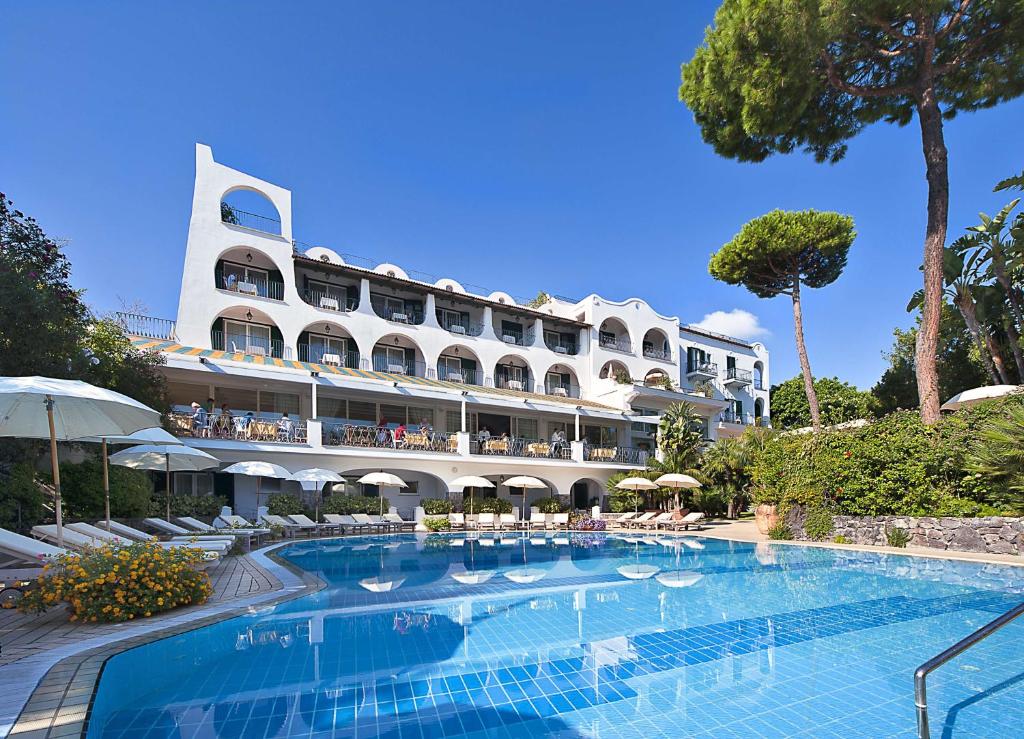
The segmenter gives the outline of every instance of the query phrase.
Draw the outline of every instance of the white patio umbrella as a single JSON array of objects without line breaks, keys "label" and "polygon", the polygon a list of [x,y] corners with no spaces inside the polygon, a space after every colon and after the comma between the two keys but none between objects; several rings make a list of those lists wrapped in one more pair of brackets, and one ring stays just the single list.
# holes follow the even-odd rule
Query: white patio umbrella
[{"label": "white patio umbrella", "polygon": [[116,453],[109,458],[110,463],[134,469],[165,471],[166,489],[166,521],[171,522],[170,506],[171,496],[171,471],[199,471],[218,466],[220,461],[201,450],[180,444],[166,445],[139,445]]},{"label": "white patio umbrella", "polygon": [[514,476],[503,482],[505,486],[515,488],[523,488],[524,505],[525,503],[525,489],[548,489],[548,484],[534,477],[528,476]]},{"label": "white patio umbrella", "polygon": [[82,381],[30,376],[30,377],[0,377],[0,436],[41,439],[49,439],[55,498],[55,517],[59,546],[63,546],[63,526],[57,441],[78,439],[82,437],[133,433],[159,424],[159,413],[139,402],[120,393],[96,387]]},{"label": "white patio umbrella", "polygon": [[292,475],[286,468],[272,463],[253,460],[255,461],[244,461],[233,464],[223,470],[224,473],[238,474],[256,477],[256,508],[258,513],[260,506],[261,482],[262,477],[282,479],[287,479]]},{"label": "white patio umbrella", "polygon": [[180,445],[182,442],[162,428],[155,427],[141,430],[128,435],[115,435],[83,438],[78,441],[101,443],[101,454],[103,462],[103,481],[106,529],[110,531],[110,495],[108,461],[108,444],[131,445],[145,444],[156,445]]},{"label": "white patio umbrella", "polygon": [[[357,482],[364,484],[391,487],[398,487],[402,488],[407,487],[406,482],[396,475],[381,471],[369,473],[361,477]],[[383,496],[379,496],[380,500],[380,515],[383,515]]]},{"label": "white patio umbrella", "polygon": [[321,468],[309,468],[298,471],[289,476],[287,479],[299,482],[313,482],[318,484],[315,502],[315,520],[319,523],[319,508],[323,482],[330,482],[335,483],[344,482],[344,478],[336,472]]},{"label": "white patio umbrella", "polygon": [[449,492],[457,492],[452,489],[458,487],[460,492],[464,492],[467,487],[470,489],[470,507],[473,508],[473,492],[475,488],[495,488],[494,484],[485,478],[478,476],[467,475],[459,477],[453,480],[448,484]]},{"label": "white patio umbrella", "polygon": [[678,507],[679,501],[678,491],[682,489],[689,489],[701,487],[702,485],[699,481],[692,476],[680,473],[666,473],[657,478],[654,482],[659,486],[672,489],[676,491],[676,504]]},{"label": "white patio umbrella", "polygon": [[702,574],[693,571],[677,570],[657,574],[655,578],[661,585],[671,588],[679,588],[691,586],[695,584],[703,578]]},{"label": "white patio umbrella", "polygon": [[957,394],[942,404],[941,410],[953,411],[961,408],[973,406],[987,400],[1008,395],[1021,390],[1024,386],[1010,385],[995,385],[969,389]]},{"label": "white patio umbrella", "polygon": [[[652,490],[657,489],[659,485],[645,478],[639,477],[628,477],[616,484],[616,488],[625,490],[629,490],[635,493],[641,490]],[[634,514],[637,510],[637,503],[635,495],[634,498]]]}]

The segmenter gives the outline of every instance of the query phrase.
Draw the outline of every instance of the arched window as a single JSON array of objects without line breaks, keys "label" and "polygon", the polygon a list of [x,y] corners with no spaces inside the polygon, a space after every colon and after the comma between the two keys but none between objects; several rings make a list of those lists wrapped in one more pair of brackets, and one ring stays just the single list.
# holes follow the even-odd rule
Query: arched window
[{"label": "arched window", "polygon": [[280,216],[274,204],[264,195],[256,190],[245,188],[239,188],[228,192],[222,197],[220,207],[222,223],[237,226],[275,235],[281,235],[281,225]]}]

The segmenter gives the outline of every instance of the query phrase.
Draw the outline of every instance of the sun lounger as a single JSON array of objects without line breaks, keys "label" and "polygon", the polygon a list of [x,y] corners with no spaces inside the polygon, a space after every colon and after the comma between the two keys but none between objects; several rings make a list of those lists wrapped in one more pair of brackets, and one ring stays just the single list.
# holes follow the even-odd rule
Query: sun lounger
[{"label": "sun lounger", "polygon": [[668,524],[671,520],[674,513],[670,511],[668,512],[664,512],[639,524],[639,527],[646,529],[657,529],[660,525]]},{"label": "sun lounger", "polygon": [[[142,542],[159,542],[158,537],[134,528],[115,520],[110,520],[110,531],[119,536]],[[216,544],[223,545],[222,550],[227,551],[234,542],[234,537],[223,537],[211,538],[192,535],[174,535],[167,541],[206,544]],[[100,521],[96,523],[96,528],[106,531],[106,521]]]},{"label": "sun lounger", "polygon": [[451,530],[466,530],[466,522],[464,513],[457,513],[453,512],[448,514],[449,523]]},{"label": "sun lounger", "polygon": [[292,514],[287,517],[299,525],[308,527],[310,526],[315,527],[318,532],[339,532],[340,534],[341,529],[340,525],[328,522],[318,523],[314,521],[304,514]]},{"label": "sun lounger", "polygon": [[0,528],[0,552],[13,562],[18,562],[39,564],[68,553],[65,549],[19,534]]},{"label": "sun lounger", "polygon": [[232,539],[244,540],[248,549],[254,541],[258,544],[261,538],[269,535],[271,531],[264,529],[251,530],[241,529],[218,529],[192,517],[179,517],[177,520],[189,528],[187,528],[156,517],[144,519],[144,523],[159,532],[176,536],[193,536],[202,539]]},{"label": "sun lounger", "polygon": [[555,529],[567,529],[569,525],[569,513],[555,513],[553,515],[552,522]]},{"label": "sun lounger", "polygon": [[511,513],[503,513],[499,515],[499,528],[503,530],[513,530],[517,528],[517,521],[515,515]]},{"label": "sun lounger", "polygon": [[367,514],[351,514],[355,522],[369,528],[372,528],[378,531],[390,530],[391,526],[382,521],[375,521]]},{"label": "sun lounger", "polygon": [[674,530],[688,530],[692,526],[699,530],[703,528],[702,523],[706,517],[704,513],[699,511],[690,513],[679,520],[666,522],[664,528],[670,528]]},{"label": "sun lounger", "polygon": [[[213,528],[220,530],[224,528],[243,529],[254,531],[258,531],[270,534],[270,530],[251,523],[241,516],[229,514],[220,514],[215,520]],[[224,525],[220,527],[216,526],[218,521]],[[183,517],[178,519],[184,521]]]},{"label": "sun lounger", "polygon": [[[98,544],[107,543],[125,546],[137,543],[135,539],[83,522],[75,522],[66,524],[65,529],[69,529],[97,540]],[[182,541],[174,542],[163,542],[153,538],[146,543],[153,543],[164,548],[173,548],[182,546],[216,552],[221,555],[230,549],[231,544],[227,541],[199,542]]]},{"label": "sun lounger", "polygon": [[[100,539],[77,531],[69,526],[65,526],[62,533],[63,543],[70,548],[82,551],[111,544],[118,545],[124,545],[119,542]],[[49,542],[55,542],[58,538],[57,525],[35,525],[30,532],[37,538]],[[204,558],[207,562],[219,560],[219,554],[215,552],[203,551]],[[127,544],[134,543],[129,540],[109,534]]]},{"label": "sun lounger", "polygon": [[617,528],[626,528],[629,522],[641,515],[637,512],[629,512],[610,522],[612,527]]},{"label": "sun lounger", "polygon": [[531,509],[531,517],[528,522],[528,528],[532,530],[535,529],[545,529],[549,528],[549,523],[551,519],[551,514],[547,514],[541,513],[535,509]]},{"label": "sun lounger", "polygon": [[153,517],[144,519],[144,523],[151,528],[163,534],[179,537],[196,538],[202,540],[218,541],[216,540],[233,542],[237,536],[229,533],[217,534],[211,534],[185,528],[162,519]]},{"label": "sun lounger", "polygon": [[483,512],[478,515],[477,524],[477,528],[481,530],[487,529],[494,530],[495,528],[495,522],[494,513]]},{"label": "sun lounger", "polygon": [[401,518],[401,516],[397,514],[384,514],[384,519],[398,528],[398,529],[403,530],[407,529],[411,531],[415,529],[416,524],[415,521],[409,521]]},{"label": "sun lounger", "polygon": [[400,530],[401,526],[394,523],[386,519],[380,515],[371,515],[373,514],[367,516],[372,524],[381,526],[383,530],[390,532]]},{"label": "sun lounger", "polygon": [[356,532],[362,533],[370,527],[356,522],[350,515],[342,514],[323,514],[323,518],[330,524],[335,526],[342,534]]},{"label": "sun lounger", "polygon": [[643,525],[647,521],[655,517],[657,514],[653,512],[642,513],[639,517],[625,523],[627,528],[637,528]]},{"label": "sun lounger", "polygon": [[285,537],[294,537],[301,533],[310,536],[318,532],[315,524],[311,526],[304,526],[278,515],[270,514],[262,514],[262,523],[272,528],[277,527],[281,528]]}]

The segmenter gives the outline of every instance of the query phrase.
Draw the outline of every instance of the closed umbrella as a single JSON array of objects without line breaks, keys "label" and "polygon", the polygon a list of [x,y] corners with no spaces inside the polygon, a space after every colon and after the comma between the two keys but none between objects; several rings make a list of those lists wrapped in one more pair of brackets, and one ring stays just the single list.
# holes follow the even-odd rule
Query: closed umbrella
[{"label": "closed umbrella", "polygon": [[63,546],[63,529],[60,480],[56,441],[77,439],[82,437],[132,433],[159,425],[159,413],[139,402],[117,392],[96,387],[81,381],[32,376],[32,377],[0,377],[0,436],[42,439],[49,439],[55,498],[55,517],[59,546]]},{"label": "closed umbrella", "polygon": [[316,508],[315,515],[315,521],[319,523],[319,509],[323,483],[328,482],[336,483],[340,482],[344,482],[344,478],[336,472],[321,468],[311,468],[298,471],[289,476],[289,480],[300,482],[313,482],[318,484],[315,503]]},{"label": "closed umbrella", "polygon": [[453,488],[458,488],[460,492],[464,492],[467,487],[470,489],[470,507],[473,508],[473,490],[478,487],[485,488],[495,488],[494,484],[490,481],[482,477],[469,475],[459,477],[451,481],[448,486],[450,492],[454,492]]},{"label": "closed umbrella", "polygon": [[286,468],[272,463],[261,461],[243,461],[231,465],[222,471],[226,473],[256,477],[256,502],[257,516],[260,508],[261,480],[264,477],[282,479],[287,479],[292,475]]},{"label": "closed umbrella", "polygon": [[955,395],[940,406],[942,410],[952,411],[976,405],[987,400],[1011,394],[1020,391],[1024,386],[1008,385],[995,385],[969,389]]},{"label": "closed umbrella", "polygon": [[181,441],[160,427],[156,427],[141,430],[129,435],[117,435],[93,437],[87,437],[78,441],[100,443],[103,463],[103,480],[106,528],[110,531],[110,496],[108,462],[108,444],[130,445],[146,444],[155,445],[180,445]]},{"label": "closed umbrella", "polygon": [[155,470],[164,470],[166,483],[166,518],[170,523],[171,477],[171,471],[199,471],[218,466],[219,462],[216,458],[198,449],[179,444],[172,445],[141,445],[126,449],[111,455],[109,461],[114,464],[134,469]]},{"label": "closed umbrella", "polygon": [[[656,489],[660,486],[646,478],[638,477],[628,477],[616,484],[616,488],[625,490],[629,490],[635,493],[641,490],[647,491]],[[634,514],[637,510],[637,503],[636,496],[634,496]]]},{"label": "closed umbrella", "polygon": [[[403,480],[395,474],[378,471],[379,472],[369,473],[361,477],[357,482],[371,485],[403,488],[408,486]],[[383,496],[380,496],[380,514],[383,515]]]}]

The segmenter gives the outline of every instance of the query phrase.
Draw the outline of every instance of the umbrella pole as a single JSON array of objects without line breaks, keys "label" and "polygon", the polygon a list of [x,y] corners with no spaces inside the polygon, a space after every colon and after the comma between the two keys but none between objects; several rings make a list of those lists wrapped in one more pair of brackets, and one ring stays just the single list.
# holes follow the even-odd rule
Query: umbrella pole
[{"label": "umbrella pole", "polygon": [[47,411],[50,443],[52,474],[54,483],[55,515],[55,520],[57,528],[57,547],[63,547],[63,530],[61,488],[59,469],[56,434],[53,413],[54,402],[52,396],[47,395],[45,402]]},{"label": "umbrella pole", "polygon": [[169,457],[169,453],[165,453],[165,481],[166,513],[166,519],[170,524],[171,520],[171,479]]},{"label": "umbrella pole", "polygon": [[106,439],[101,439],[101,448],[103,460],[103,476],[104,498],[105,511],[106,531],[110,531],[111,518],[110,513],[110,498],[109,475],[108,463],[107,444]]}]

